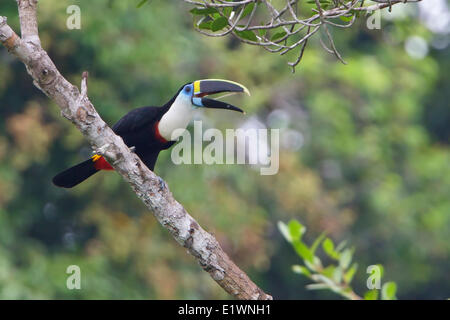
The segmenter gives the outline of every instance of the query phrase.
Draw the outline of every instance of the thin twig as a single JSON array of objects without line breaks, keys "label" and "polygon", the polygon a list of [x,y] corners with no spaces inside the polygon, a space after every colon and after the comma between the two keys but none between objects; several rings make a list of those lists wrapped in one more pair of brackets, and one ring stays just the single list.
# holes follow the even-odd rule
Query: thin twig
[{"label": "thin twig", "polygon": [[[355,12],[373,12],[387,7],[391,9],[394,4],[418,2],[422,0],[374,0],[376,4],[364,6],[364,0],[349,0],[345,2],[334,0],[330,3],[333,7],[325,9],[319,0],[315,0],[316,8],[312,8],[313,13],[308,17],[300,16],[297,10],[300,0],[285,0],[286,4],[278,11],[270,0],[245,0],[241,1],[207,0],[200,1],[190,0],[183,0],[200,8],[215,8],[220,16],[229,19],[226,31],[213,32],[196,28],[198,32],[211,37],[220,37],[225,36],[232,32],[241,42],[262,47],[269,52],[283,55],[301,45],[301,50],[295,61],[287,63],[294,68],[298,65],[305,49],[307,40],[322,27],[331,49],[321,40],[321,44],[327,52],[332,52],[342,63],[346,63],[337,49],[329,28],[331,26],[342,29],[351,27],[356,20]],[[255,5],[250,15],[245,22],[241,21],[244,8],[253,2]],[[240,9],[238,16],[228,17],[223,10],[232,6],[236,12]],[[256,32],[256,40],[243,37],[243,31]],[[352,17],[348,23],[339,23],[333,20],[343,16]],[[284,32],[284,35],[272,41],[270,37],[279,32],[281,28]],[[253,23],[256,19],[263,20],[259,25]],[[211,15],[208,19],[214,19]],[[269,14],[264,15],[264,11]],[[268,32],[269,36],[264,35]]]}]

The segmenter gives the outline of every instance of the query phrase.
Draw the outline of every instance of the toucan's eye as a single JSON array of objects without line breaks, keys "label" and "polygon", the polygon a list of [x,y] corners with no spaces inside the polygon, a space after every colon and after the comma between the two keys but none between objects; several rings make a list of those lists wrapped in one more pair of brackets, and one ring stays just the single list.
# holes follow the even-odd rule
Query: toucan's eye
[{"label": "toucan's eye", "polygon": [[192,92],[191,91],[191,87],[190,86],[186,86],[185,88],[185,92],[188,93]]}]

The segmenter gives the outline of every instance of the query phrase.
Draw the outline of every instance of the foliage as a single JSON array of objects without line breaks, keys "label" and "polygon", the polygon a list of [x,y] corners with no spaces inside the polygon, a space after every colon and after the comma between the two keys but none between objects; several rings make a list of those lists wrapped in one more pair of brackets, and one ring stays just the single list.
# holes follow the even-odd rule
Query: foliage
[{"label": "foliage", "polygon": [[[291,220],[287,225],[280,221],[278,227],[283,236],[293,247],[297,254],[303,261],[303,265],[292,265],[292,271],[303,275],[316,283],[306,285],[309,290],[317,290],[328,289],[348,299],[355,300],[363,299],[351,288],[351,283],[358,269],[358,264],[352,261],[354,250],[353,248],[346,248],[345,241],[335,246],[332,240],[323,233],[309,246],[303,242],[302,237],[306,231],[306,227],[296,220]],[[397,287],[395,282],[386,282],[381,289],[383,300],[395,300]],[[321,259],[316,254],[317,250],[321,245],[324,252],[333,262],[324,267]],[[378,296],[378,289],[371,289],[365,293],[364,299],[369,300],[377,300]],[[381,265],[376,266],[382,269]]]},{"label": "foliage", "polygon": [[[379,0],[374,4],[368,1],[360,0],[286,0],[266,1],[254,0],[232,1],[206,1],[184,0],[197,6],[190,11],[194,17],[194,26],[200,33],[214,37],[225,36],[232,33],[241,41],[248,44],[260,46],[270,52],[282,55],[292,51],[298,52],[295,60],[288,63],[292,68],[293,73],[302,59],[309,40],[312,36],[319,34],[321,44],[326,51],[332,54],[343,63],[345,63],[335,44],[334,38],[328,26],[332,26],[336,29],[348,29],[354,24],[356,20],[387,7],[391,10],[393,6],[399,3],[418,2],[414,0]],[[320,36],[321,30],[324,36]]]}]

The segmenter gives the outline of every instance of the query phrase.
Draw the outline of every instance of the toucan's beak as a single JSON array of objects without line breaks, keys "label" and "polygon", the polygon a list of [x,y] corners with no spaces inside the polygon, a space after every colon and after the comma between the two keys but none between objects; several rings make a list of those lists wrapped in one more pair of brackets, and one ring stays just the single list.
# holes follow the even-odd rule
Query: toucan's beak
[{"label": "toucan's beak", "polygon": [[194,93],[192,99],[192,103],[197,106],[201,107],[223,109],[232,110],[244,113],[244,111],[239,108],[224,102],[219,101],[207,98],[205,96],[213,94],[228,92],[242,92],[246,93],[250,96],[249,90],[244,86],[238,83],[231,81],[226,80],[210,79],[200,80],[194,82]]}]

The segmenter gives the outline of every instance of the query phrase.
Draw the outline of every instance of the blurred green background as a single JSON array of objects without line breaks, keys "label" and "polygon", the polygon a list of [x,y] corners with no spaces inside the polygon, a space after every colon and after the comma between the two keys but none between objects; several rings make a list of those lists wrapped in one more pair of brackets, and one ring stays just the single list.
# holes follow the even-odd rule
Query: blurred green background
[{"label": "blurred green background", "polygon": [[[102,117],[111,125],[132,108],[147,105],[162,105],[186,82],[204,78],[230,79],[245,84],[252,93],[251,97],[240,97],[233,101],[248,112],[245,118],[238,114],[211,110],[201,116],[209,126],[223,129],[257,125],[281,129],[280,172],[275,176],[262,176],[250,166],[173,165],[168,151],[161,154],[155,172],[167,181],[176,199],[210,232],[214,234],[235,262],[261,287],[276,298],[293,299],[339,298],[332,293],[305,290],[306,279],[290,271],[298,258],[276,229],[276,222],[296,218],[308,227],[307,237],[314,238],[324,230],[336,241],[346,240],[356,247],[355,258],[360,267],[353,282],[356,293],[365,291],[367,265],[382,263],[386,269],[384,279],[397,281],[399,299],[446,299],[450,292],[450,189],[449,28],[434,28],[428,12],[417,5],[401,5],[391,14],[384,13],[380,30],[367,30],[364,17],[350,29],[333,31],[337,45],[349,65],[343,65],[322,49],[316,37],[312,41],[294,75],[286,63],[295,56],[283,57],[240,43],[231,37],[216,39],[204,37],[193,30],[190,7],[182,1],[154,0],[137,10],[138,1],[104,0],[89,1],[47,0],[39,4],[40,35],[43,45],[65,77],[77,85],[83,70],[90,72],[90,97]],[[71,191],[57,188],[51,184],[52,175],[90,156],[90,148],[75,127],[60,116],[59,108],[34,87],[23,65],[0,48],[0,299],[108,299],[230,298],[164,230],[116,173],[101,173]],[[82,290],[68,290],[66,268],[70,265],[81,266]],[[16,1],[1,1],[0,10],[15,30],[19,30]],[[75,3],[81,7],[81,30],[68,30],[66,7]],[[448,10],[435,13],[449,18]]]}]

